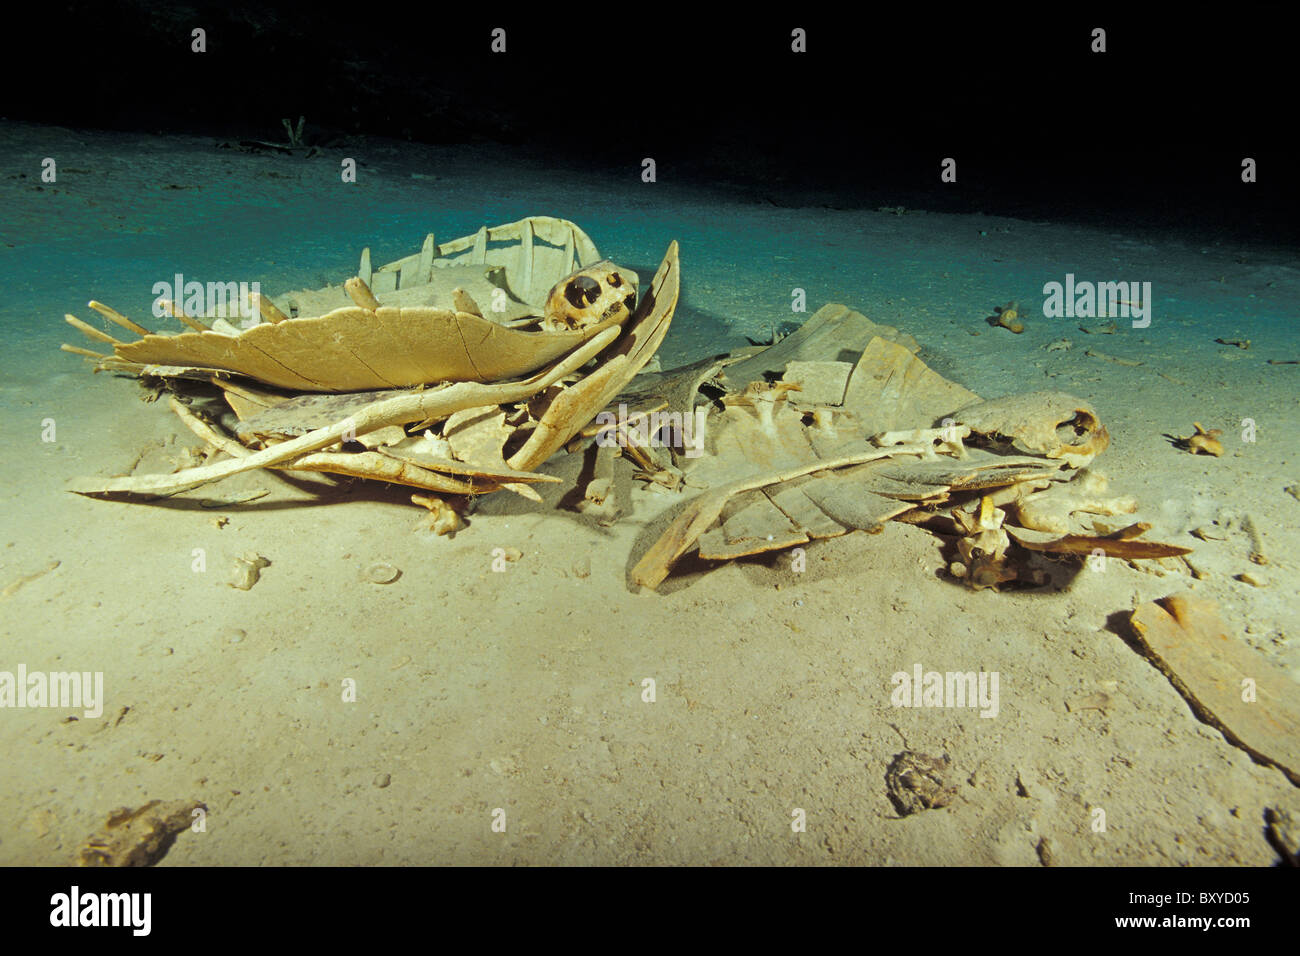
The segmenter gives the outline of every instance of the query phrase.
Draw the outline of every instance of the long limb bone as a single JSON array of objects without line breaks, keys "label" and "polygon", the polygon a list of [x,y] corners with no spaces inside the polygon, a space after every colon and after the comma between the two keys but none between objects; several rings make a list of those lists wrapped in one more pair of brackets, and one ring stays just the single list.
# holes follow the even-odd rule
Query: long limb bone
[{"label": "long limb bone", "polygon": [[[512,483],[504,484],[488,476],[470,475],[468,480],[446,475],[434,470],[378,452],[344,453],[320,452],[309,454],[274,467],[284,470],[324,472],[403,484],[445,494],[470,495],[486,493],[506,486],[531,499],[540,500],[536,493],[520,482],[533,481],[560,481],[552,476],[512,474]],[[196,436],[234,458],[247,458],[255,453],[214,429],[173,396],[170,400],[171,408]]]},{"label": "long limb bone", "polygon": [[523,401],[584,365],[619,336],[619,327],[611,327],[598,334],[548,370],[523,381],[490,385],[473,382],[461,382],[442,388],[405,394],[370,405],[344,420],[247,456],[184,470],[175,474],[73,479],[68,490],[83,494],[122,492],[153,494],[169,494],[191,489],[222,478],[263,467],[273,467],[323,449],[350,434],[362,434],[387,425],[427,418],[442,419],[461,409]]},{"label": "long limb bone", "polygon": [[91,300],[88,304],[90,308],[121,327],[140,336],[149,335],[149,331],[115,310],[95,300]]},{"label": "long limb bone", "polygon": [[109,335],[98,330],[70,314],[65,314],[65,321],[93,340],[116,346],[123,344],[120,340],[116,339]]}]

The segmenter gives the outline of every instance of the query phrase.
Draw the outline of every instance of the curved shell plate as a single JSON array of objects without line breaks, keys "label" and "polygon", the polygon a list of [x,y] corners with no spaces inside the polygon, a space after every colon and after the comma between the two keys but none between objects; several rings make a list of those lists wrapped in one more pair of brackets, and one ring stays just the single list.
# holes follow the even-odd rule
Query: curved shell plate
[{"label": "curved shell plate", "polygon": [[447,381],[489,382],[522,377],[558,359],[616,322],[607,322],[574,332],[524,332],[466,313],[427,307],[406,308],[382,307],[375,311],[350,306],[319,316],[257,325],[234,337],[211,331],[166,336],[150,334],[135,342],[115,345],[115,356],[134,363],[199,367],[236,372],[264,383],[296,391],[345,392],[408,387]]}]

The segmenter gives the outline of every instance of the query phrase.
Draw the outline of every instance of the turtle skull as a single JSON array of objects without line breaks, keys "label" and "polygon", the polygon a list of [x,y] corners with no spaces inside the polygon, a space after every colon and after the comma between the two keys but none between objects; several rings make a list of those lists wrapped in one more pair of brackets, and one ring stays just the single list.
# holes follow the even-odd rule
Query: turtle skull
[{"label": "turtle skull", "polygon": [[548,294],[541,325],[545,331],[575,331],[612,321],[620,325],[628,319],[636,303],[638,279],[635,273],[606,260],[580,270],[557,283]]}]

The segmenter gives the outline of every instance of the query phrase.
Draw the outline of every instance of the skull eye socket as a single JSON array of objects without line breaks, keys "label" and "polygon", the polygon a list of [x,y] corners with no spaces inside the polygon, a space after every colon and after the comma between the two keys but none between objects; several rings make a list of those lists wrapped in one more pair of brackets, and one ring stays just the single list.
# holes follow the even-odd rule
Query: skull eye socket
[{"label": "skull eye socket", "polygon": [[622,284],[621,276],[617,273],[611,273],[606,280],[612,288],[619,288]]},{"label": "skull eye socket", "polygon": [[583,308],[595,302],[600,292],[600,284],[589,276],[578,276],[571,280],[565,287],[564,295],[569,304],[575,308]]}]

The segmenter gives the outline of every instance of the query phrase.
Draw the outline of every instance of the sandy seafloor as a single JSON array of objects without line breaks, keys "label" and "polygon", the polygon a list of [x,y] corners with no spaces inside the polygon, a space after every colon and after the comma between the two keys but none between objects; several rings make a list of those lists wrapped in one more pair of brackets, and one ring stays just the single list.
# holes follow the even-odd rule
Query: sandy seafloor
[{"label": "sandy seafloor", "polygon": [[[1144,601],[1187,590],[1217,602],[1234,635],[1300,684],[1299,501],[1284,489],[1300,481],[1296,431],[1300,367],[1265,361],[1300,358],[1296,250],[1168,234],[969,215],[777,207],[739,194],[626,176],[596,179],[492,154],[373,141],[308,159],[217,150],[215,140],[0,126],[0,331],[3,335],[0,586],[60,562],[0,602],[0,669],[103,671],[107,703],[99,720],[50,709],[0,710],[0,864],[67,863],[113,808],[154,800],[199,799],[209,807],[207,832],[183,834],[160,865],[516,863],[1039,864],[1043,837],[1056,865],[1269,864],[1275,856],[1260,833],[1265,806],[1300,812],[1298,789],[1199,721],[1166,678],[1114,633],[1113,617]],[[85,499],[62,490],[73,475],[121,473],[143,452],[156,468],[194,440],[162,403],[144,404],[131,380],[90,372],[58,343],[87,344],[61,320],[94,297],[150,324],[151,284],[174,275],[260,281],[267,293],[342,280],[368,244],[377,265],[415,251],[427,231],[446,239],[533,213],[576,220],[607,256],[650,277],[671,238],[680,241],[684,295],[661,355],[664,368],[737,347],[791,321],[790,288],[807,289],[809,311],[834,300],[913,333],[933,369],[987,397],[1053,387],[1092,401],[1113,439],[1097,465],[1117,492],[1137,495],[1154,539],[1190,544],[1204,577],[1115,561],[1060,591],[970,592],[945,575],[937,539],[901,523],[812,545],[803,575],[779,556],[671,578],[658,594],[633,593],[626,576],[675,499],[639,490],[629,515],[607,530],[570,511],[490,499],[454,538],[432,536],[402,490],[362,483],[320,497],[269,472],[237,477],[219,492],[270,491],[257,502],[213,512],[194,504],[206,491],[155,504]],[[1156,290],[1152,326],[1099,337],[1031,312],[1021,336],[982,321],[1005,301],[1039,302],[1044,281],[1148,279]],[[926,669],[999,671],[1001,714],[891,708],[890,675],[919,663]],[[959,793],[951,806],[900,818],[885,793],[885,768],[905,747],[951,758]],[[1224,431],[1224,457],[1191,457],[1161,436],[1190,434],[1193,419]],[[232,557],[253,549],[273,562],[247,593],[224,584]],[[1268,566],[1249,564],[1245,514],[1262,530]],[[387,587],[362,581],[361,570],[380,560],[403,570]],[[495,547],[524,552],[505,574],[489,570]],[[361,160],[360,183],[339,182],[340,156]],[[58,159],[59,182],[38,188],[42,157]],[[1195,541],[1188,531],[1217,523],[1224,540]],[[1087,347],[1142,364],[1129,367],[1085,356]],[[807,833],[791,832],[793,808],[807,811]],[[641,701],[644,678],[657,681],[657,703]],[[351,678],[360,700],[343,704],[340,684]],[[208,554],[207,573],[191,571],[194,548]],[[1250,350],[1216,344],[1218,337],[1251,339]],[[1243,418],[1256,422],[1256,442],[1241,441]],[[56,441],[40,441],[45,419],[56,422]],[[1106,832],[1092,830],[1096,807],[1106,810]],[[495,809],[506,811],[506,832],[491,829]],[[573,475],[562,454],[547,467]]]}]

